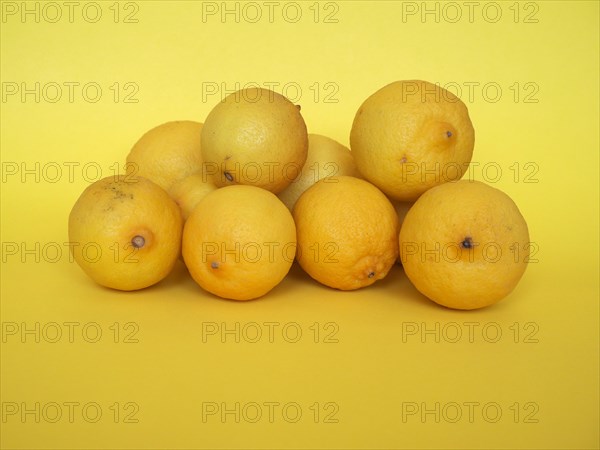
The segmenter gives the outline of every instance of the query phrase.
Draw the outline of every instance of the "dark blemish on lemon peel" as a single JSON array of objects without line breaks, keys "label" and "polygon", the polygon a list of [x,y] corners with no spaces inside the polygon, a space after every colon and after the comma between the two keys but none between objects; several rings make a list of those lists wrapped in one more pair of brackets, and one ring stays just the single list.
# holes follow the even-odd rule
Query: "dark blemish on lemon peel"
[{"label": "dark blemish on lemon peel", "polygon": [[369,279],[374,277],[375,275],[375,273],[374,272],[370,272],[369,271],[368,276]]},{"label": "dark blemish on lemon peel", "polygon": [[230,159],[231,157],[231,155],[226,155],[228,156],[225,156],[224,160],[226,161]]},{"label": "dark blemish on lemon peel", "polygon": [[474,247],[474,243],[472,241],[471,237],[465,237],[461,244],[460,244],[462,248],[469,249]]},{"label": "dark blemish on lemon peel", "polygon": [[113,187],[111,189],[114,195],[113,199],[117,200],[119,199],[123,199],[128,197],[131,199],[133,199],[133,194],[127,194],[121,190]]},{"label": "dark blemish on lemon peel", "polygon": [[295,105],[298,110],[301,111],[301,105],[297,104],[298,105]]},{"label": "dark blemish on lemon peel", "polygon": [[145,244],[145,240],[143,236],[137,235],[136,236],[132,238],[131,243],[133,247],[138,249],[143,247]]},{"label": "dark blemish on lemon peel", "polygon": [[452,137],[452,132],[450,131],[446,131],[446,135],[448,138]]},{"label": "dark blemish on lemon peel", "polygon": [[233,176],[228,172],[224,172],[224,175],[226,179],[230,182],[234,181],[233,180]]},{"label": "dark blemish on lemon peel", "polygon": [[211,262],[211,268],[214,269],[218,269],[219,267],[219,263],[215,261]]},{"label": "dark blemish on lemon peel", "polygon": [[406,163],[407,161],[407,160],[406,156],[403,156],[400,160],[401,163]]}]

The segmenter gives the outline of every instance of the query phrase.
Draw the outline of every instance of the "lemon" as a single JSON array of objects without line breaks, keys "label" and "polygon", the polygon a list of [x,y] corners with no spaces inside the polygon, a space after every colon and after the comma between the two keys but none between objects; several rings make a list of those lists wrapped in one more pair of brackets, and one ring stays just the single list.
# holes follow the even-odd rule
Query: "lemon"
[{"label": "lemon", "polygon": [[69,236],[74,259],[85,272],[100,285],[125,291],[141,289],[153,285],[167,276],[176,262],[180,249],[183,224],[180,209],[164,190],[150,180],[140,177],[119,176],[101,179],[87,187],[76,202],[71,211],[68,224]]},{"label": "lemon", "polygon": [[203,197],[217,188],[211,177],[201,171],[188,176],[174,183],[168,191],[169,194],[181,208],[184,221],[186,221],[193,210]]},{"label": "lemon", "polygon": [[271,192],[254,186],[236,185],[218,189],[205,196],[194,209],[184,226],[183,241],[183,258],[193,279],[204,289],[223,298],[237,300],[249,300],[263,296],[281,282],[292,265],[296,249],[296,229],[290,212],[280,200]]},{"label": "lemon", "polygon": [[354,119],[350,135],[350,145],[359,171],[363,177],[374,184],[390,197],[402,201],[414,201],[424,192],[432,187],[448,181],[456,181],[464,175],[471,161],[474,145],[474,130],[465,104],[452,93],[436,85],[420,80],[396,81],[382,88],[369,97],[359,108]]},{"label": "lemon", "polygon": [[343,290],[352,290],[367,286],[385,277],[396,260],[398,252],[398,217],[394,208],[386,196],[378,189],[367,181],[349,176],[323,178],[306,190],[297,201],[293,211],[293,216],[296,223],[298,240],[297,260],[302,268],[314,279],[327,286]]},{"label": "lemon", "polygon": [[357,171],[354,163],[353,157],[349,149],[336,141],[323,135],[315,134],[308,134],[308,152],[306,161],[301,171],[288,187],[277,195],[291,211],[297,200],[306,189],[321,179],[330,176],[340,176],[344,175],[353,176],[357,175]]},{"label": "lemon", "polygon": [[252,185],[278,193],[291,183],[306,161],[308,142],[306,126],[298,108],[284,96],[269,90],[258,88],[242,89],[229,95],[213,108],[205,120],[201,139],[202,157],[206,165],[215,175],[216,185],[221,186],[236,184]]},{"label": "lemon", "polygon": [[171,121],[155,127],[144,134],[131,149],[126,159],[127,163],[127,173],[136,176],[143,176],[156,183],[165,190],[169,190],[174,183],[202,169],[201,144],[201,137],[202,123],[191,121]]},{"label": "lemon", "polygon": [[458,182],[448,183],[433,188],[422,195],[408,211],[401,229],[399,239],[399,250],[405,273],[418,290],[436,303],[455,309],[475,309],[494,304],[504,298],[515,288],[525,271],[531,247],[527,225],[517,206],[509,196],[497,189],[480,182],[463,180]]}]

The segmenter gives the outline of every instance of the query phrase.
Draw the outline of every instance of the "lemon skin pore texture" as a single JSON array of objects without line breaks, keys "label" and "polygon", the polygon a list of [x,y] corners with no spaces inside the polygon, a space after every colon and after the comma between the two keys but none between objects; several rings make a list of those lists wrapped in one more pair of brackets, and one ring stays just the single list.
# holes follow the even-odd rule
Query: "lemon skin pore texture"
[{"label": "lemon skin pore texture", "polygon": [[193,279],[204,289],[220,297],[233,300],[252,300],[263,296],[281,282],[292,266],[296,248],[296,228],[290,212],[274,194],[266,190],[252,186],[242,185],[235,185],[218,189],[205,196],[193,211],[185,224],[183,238],[183,258]]},{"label": "lemon skin pore texture", "polygon": [[400,232],[399,243],[400,258],[407,276],[421,293],[437,303],[454,309],[476,309],[491,305],[503,299],[514,289],[525,272],[529,251],[529,233],[527,225],[516,204],[502,191],[480,182],[463,180],[439,186],[428,191],[420,197],[407,214]]},{"label": "lemon skin pore texture", "polygon": [[430,188],[448,181],[458,181],[467,170],[473,154],[475,135],[466,105],[457,97],[443,88],[421,80],[407,80],[392,83],[382,88],[365,100],[356,113],[350,135],[350,146],[360,173],[363,177],[377,186],[392,199],[407,202],[413,201]]},{"label": "lemon skin pore texture", "polygon": [[355,290],[370,285],[386,276],[397,258],[398,246],[398,216],[392,204],[380,190],[366,181],[350,176],[324,178],[304,192],[294,207],[293,213],[298,231],[298,248],[297,259],[302,268],[314,279],[327,286],[342,290]]},{"label": "lemon skin pore texture", "polygon": [[176,262],[180,247],[183,223],[180,209],[164,190],[154,183],[142,177],[133,178],[126,176],[105,178],[87,187],[76,202],[69,216],[69,239],[73,244],[72,248],[74,259],[93,280],[104,286],[121,290],[137,290],[156,284],[168,275]]},{"label": "lemon skin pore texture", "polygon": [[201,138],[202,156],[203,160],[215,173],[215,183],[220,187],[235,184],[253,185],[279,194],[293,179],[294,169],[300,170],[306,161],[308,145],[308,136],[305,122],[298,108],[284,96],[265,89],[248,89],[231,94],[213,108],[205,120]]}]

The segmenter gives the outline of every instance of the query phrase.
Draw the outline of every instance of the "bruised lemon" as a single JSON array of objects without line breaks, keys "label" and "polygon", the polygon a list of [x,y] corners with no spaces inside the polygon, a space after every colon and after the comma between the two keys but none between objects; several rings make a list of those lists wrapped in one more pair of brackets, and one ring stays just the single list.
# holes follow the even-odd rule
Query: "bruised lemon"
[{"label": "bruised lemon", "polygon": [[474,146],[474,130],[465,104],[451,92],[437,85],[421,80],[396,81],[382,88],[365,100],[356,113],[350,135],[350,146],[357,166],[363,177],[374,184],[390,197],[396,200],[408,202],[413,201],[430,188],[446,182],[459,180],[467,170],[471,160]]},{"label": "bruised lemon", "polygon": [[398,251],[398,216],[392,204],[382,192],[367,181],[349,176],[324,178],[305,191],[296,202],[293,213],[297,228],[298,242],[297,260],[302,268],[314,279],[325,285],[342,290],[352,290],[362,288],[384,278],[397,259]]},{"label": "bruised lemon", "polygon": [[256,186],[278,193],[291,183],[303,166],[307,156],[308,141],[306,125],[298,108],[284,96],[269,90],[258,88],[242,89],[229,95],[214,107],[206,118],[201,136],[202,157],[209,170],[213,171],[217,186],[240,184]]},{"label": "bruised lemon", "polygon": [[127,163],[127,173],[136,176],[142,176],[151,180],[164,189],[169,190],[174,183],[202,169],[201,140],[202,123],[191,121],[174,121],[165,123],[153,128],[144,134],[135,144],[130,151],[126,159]]},{"label": "bruised lemon", "polygon": [[87,275],[99,284],[107,287],[127,291],[141,289],[159,282],[169,274],[179,256],[183,223],[179,208],[164,190],[146,178],[138,177],[119,176],[101,179],[86,188],[74,205],[69,216],[68,228],[70,244],[73,252],[74,259]]},{"label": "bruised lemon", "polygon": [[205,196],[197,205],[185,223],[182,248],[184,261],[193,279],[205,290],[223,298],[237,300],[249,300],[263,296],[280,283],[288,272],[293,262],[296,249],[296,228],[291,214],[282,202],[271,192],[254,186],[235,185],[218,189]]},{"label": "bruised lemon", "polygon": [[491,305],[501,300],[512,292],[525,272],[531,248],[527,224],[515,203],[507,194],[482,182],[462,180],[458,182],[448,183],[433,188],[421,196],[409,210],[404,220],[399,237],[399,247],[401,262],[407,276],[418,290],[436,303],[455,309],[476,309]]},{"label": "bruised lemon", "polygon": [[352,154],[349,149],[338,142],[325,136],[317,134],[308,134],[308,152],[306,161],[300,173],[294,179],[288,187],[277,195],[291,211],[302,193],[311,186],[318,181],[329,176],[340,176],[344,175],[353,176],[357,175],[357,171],[355,165]]}]

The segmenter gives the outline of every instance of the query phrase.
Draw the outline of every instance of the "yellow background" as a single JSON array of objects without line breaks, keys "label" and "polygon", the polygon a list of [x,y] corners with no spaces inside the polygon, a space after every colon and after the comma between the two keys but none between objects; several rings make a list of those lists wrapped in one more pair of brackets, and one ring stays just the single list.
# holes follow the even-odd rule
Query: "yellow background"
[{"label": "yellow background", "polygon": [[[302,17],[292,24],[297,9],[288,2],[275,2],[272,24],[268,4],[238,5],[239,12],[220,17],[222,3],[142,1],[126,3],[99,2],[102,18],[92,23],[97,11],[86,2],[76,2],[72,22],[62,1],[60,21],[53,6],[29,1],[25,6],[40,13],[21,16],[22,2],[2,2],[1,45],[2,258],[1,315],[3,330],[1,349],[1,448],[598,448],[598,242],[599,2],[477,2],[471,19],[465,2],[342,2],[298,3]],[[51,252],[67,241],[67,215],[99,165],[104,176],[113,174],[135,141],[150,127],[175,119],[203,120],[223,92],[250,83],[277,83],[275,91],[300,87],[298,100],[310,132],[325,134],[347,145],[354,112],[367,96],[392,80],[417,78],[461,88],[477,133],[474,161],[503,169],[495,185],[513,197],[529,224],[531,237],[539,250],[518,287],[504,302],[484,310],[463,313],[438,307],[417,293],[397,266],[385,280],[358,292],[342,293],[319,286],[295,267],[284,282],[263,299],[243,304],[219,300],[197,288],[181,264],[164,283],[137,293],[120,293],[95,286],[67,256]],[[230,335],[203,336],[203,327],[224,323],[251,331],[249,323],[278,323],[272,344],[266,335],[257,343]],[[278,405],[272,424],[266,416],[268,402],[299,403],[303,415],[296,424],[286,420]],[[234,415],[201,417],[210,402],[247,408],[237,424]],[[280,331],[285,324],[296,322],[304,334],[298,343],[287,343]],[[84,420],[81,407],[95,401],[104,413],[95,424]],[[92,322],[104,332],[97,343],[86,342],[80,330]],[[88,102],[79,89],[89,82],[103,90],[98,102]],[[11,414],[12,408],[34,408],[39,403],[41,416]],[[41,96],[13,94],[14,87],[33,89],[38,82]],[[263,418],[252,424],[254,413],[251,401],[263,406]],[[53,424],[53,401],[61,405],[63,417]],[[62,339],[53,341],[53,321],[61,325]],[[71,343],[64,322],[78,323]],[[71,424],[65,402],[78,402]],[[40,340],[21,331],[40,326]],[[488,179],[495,174],[474,170],[473,178]],[[63,87],[61,99],[53,103],[56,93],[54,82]],[[333,411],[338,423],[325,423],[325,414]],[[487,342],[498,328],[503,332],[496,343]],[[475,402],[473,421],[468,418],[468,402]],[[420,415],[437,404],[441,413]],[[128,411],[138,423],[122,423]],[[202,96],[217,83],[219,94]],[[453,424],[458,403],[464,416]],[[310,406],[319,402],[317,424]],[[457,343],[451,342],[457,329],[464,333]],[[133,331],[137,343],[122,342]],[[496,403],[503,415],[493,423]],[[75,86],[72,102],[68,100],[68,86]],[[406,414],[415,404],[421,410],[415,415]],[[421,16],[423,7],[440,12]],[[263,16],[252,24],[259,5]],[[115,424],[114,403],[121,412]],[[215,6],[219,13],[202,17]],[[493,23],[498,7],[503,17]],[[320,331],[315,343],[315,321]]]}]

